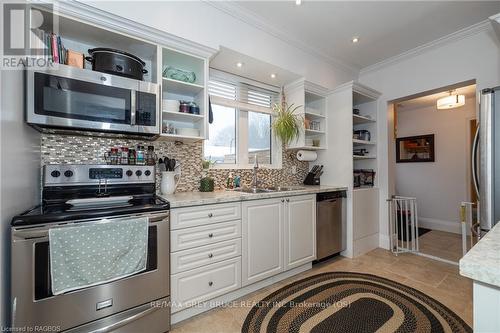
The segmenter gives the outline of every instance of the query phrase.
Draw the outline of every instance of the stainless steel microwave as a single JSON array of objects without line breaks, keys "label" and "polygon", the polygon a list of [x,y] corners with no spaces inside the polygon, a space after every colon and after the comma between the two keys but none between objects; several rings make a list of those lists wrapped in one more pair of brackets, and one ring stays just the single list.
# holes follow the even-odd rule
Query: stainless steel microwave
[{"label": "stainless steel microwave", "polygon": [[136,80],[99,72],[62,65],[58,65],[58,69],[26,70],[26,122],[31,125],[41,130],[48,129],[55,131],[60,130],[66,132],[97,132],[111,134],[115,133],[146,136],[155,136],[160,134],[159,89],[158,84]]}]

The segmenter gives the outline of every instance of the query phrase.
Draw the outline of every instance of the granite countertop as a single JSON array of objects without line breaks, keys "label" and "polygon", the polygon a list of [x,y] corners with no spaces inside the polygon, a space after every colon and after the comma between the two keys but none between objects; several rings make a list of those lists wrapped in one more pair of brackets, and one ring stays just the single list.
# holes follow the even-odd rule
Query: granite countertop
[{"label": "granite countertop", "polygon": [[298,190],[260,193],[247,193],[228,190],[223,190],[212,192],[182,192],[169,195],[165,195],[159,194],[160,197],[170,202],[170,207],[172,208],[193,206],[210,204],[242,201],[280,197],[307,194],[311,194],[334,191],[347,190],[347,187],[339,186],[330,186],[322,185],[318,186],[305,185],[301,186],[295,186],[303,188]]},{"label": "granite countertop", "polygon": [[460,261],[460,274],[477,281],[500,287],[500,223],[498,223],[474,246],[469,251]]}]

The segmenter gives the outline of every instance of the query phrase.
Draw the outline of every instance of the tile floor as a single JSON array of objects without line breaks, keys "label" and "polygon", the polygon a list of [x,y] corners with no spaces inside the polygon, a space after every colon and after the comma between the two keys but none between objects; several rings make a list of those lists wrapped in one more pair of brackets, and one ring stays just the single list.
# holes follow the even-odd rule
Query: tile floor
[{"label": "tile floor", "polygon": [[[330,271],[348,271],[373,274],[396,281],[419,290],[441,302],[455,312],[472,327],[472,281],[459,275],[457,266],[444,263],[412,254],[404,254],[395,256],[388,251],[381,249],[376,249],[366,254],[353,259],[337,257],[312,267],[313,269],[272,285],[248,295],[238,300],[238,304],[260,300],[272,292],[295,280],[303,278],[307,276]],[[251,307],[217,308],[172,326],[172,333],[233,333],[240,332],[243,323]]]},{"label": "tile floor", "polygon": [[[419,244],[420,252],[455,262],[458,262],[462,256],[462,236],[458,234],[436,230],[432,230],[419,237]],[[469,237],[467,241],[471,241]]]}]

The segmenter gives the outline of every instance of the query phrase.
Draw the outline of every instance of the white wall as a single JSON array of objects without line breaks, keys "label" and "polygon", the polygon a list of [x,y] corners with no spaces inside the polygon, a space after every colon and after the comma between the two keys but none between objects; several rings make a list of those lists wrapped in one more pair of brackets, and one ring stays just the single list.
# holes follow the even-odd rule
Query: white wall
[{"label": "white wall", "polygon": [[380,138],[378,146],[379,165],[380,205],[380,232],[381,236],[380,243],[382,247],[388,248],[388,237],[387,212],[385,199],[394,193],[394,189],[389,186],[393,173],[389,174],[389,158],[383,158],[389,156],[388,144],[383,144],[383,138],[388,138],[389,121],[388,114],[389,101],[429,90],[472,79],[476,79],[478,89],[500,85],[500,44],[493,31],[489,29],[480,33],[436,47],[370,72],[361,72],[359,79],[360,82],[383,93],[380,99],[378,122],[378,138]]},{"label": "white wall", "polygon": [[468,175],[470,160],[470,136],[468,126],[470,120],[475,118],[476,107],[475,98],[467,98],[465,106],[456,109],[446,110],[437,110],[435,106],[421,108],[405,111],[399,111],[397,119],[398,137],[403,137],[430,134],[435,134],[435,162],[417,163],[397,163],[395,176],[396,194],[402,196],[417,197],[419,220],[421,226],[441,230],[460,233],[459,205],[463,201],[467,201],[469,196],[469,185],[470,179]]},{"label": "white wall", "polygon": [[205,2],[195,1],[127,1],[125,7],[123,1],[81,1],[95,7],[123,17],[198,43],[216,49],[223,46],[244,54],[280,67],[302,76],[308,80],[328,88],[334,88],[340,84],[354,79],[357,73],[347,73],[343,70],[333,68],[331,64],[287,43],[220,10]]},{"label": "white wall", "polygon": [[40,179],[40,134],[24,123],[24,116],[23,71],[6,70],[2,71],[0,80],[1,84],[0,131],[0,183],[1,187],[0,194],[0,279],[1,283],[0,290],[1,308],[0,317],[0,325],[4,326],[9,320],[10,296],[9,290],[10,278],[10,224],[12,217],[26,210],[39,203]]}]

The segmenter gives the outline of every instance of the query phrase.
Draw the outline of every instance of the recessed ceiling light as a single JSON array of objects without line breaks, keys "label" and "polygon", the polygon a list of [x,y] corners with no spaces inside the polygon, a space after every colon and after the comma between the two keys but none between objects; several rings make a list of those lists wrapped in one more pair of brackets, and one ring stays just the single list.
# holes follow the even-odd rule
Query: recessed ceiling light
[{"label": "recessed ceiling light", "polygon": [[238,68],[242,68],[243,67],[243,63],[241,62],[237,62],[236,65]]},{"label": "recessed ceiling light", "polygon": [[301,5],[302,1],[300,0],[295,0],[296,5]]},{"label": "recessed ceiling light", "polygon": [[359,37],[356,36],[352,38],[352,43],[358,43],[359,41]]},{"label": "recessed ceiling light", "polygon": [[273,73],[269,76],[274,79],[275,77],[276,79],[276,74]]}]

